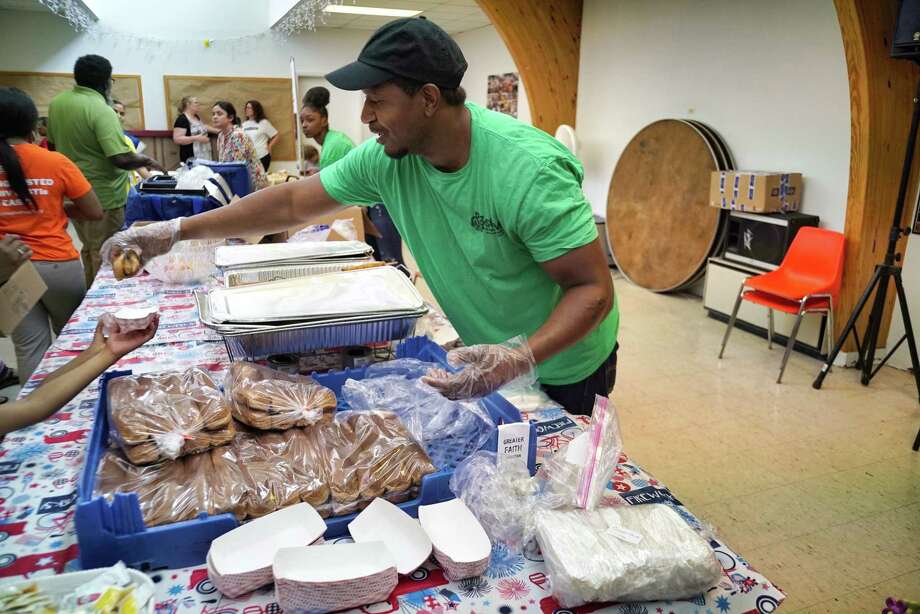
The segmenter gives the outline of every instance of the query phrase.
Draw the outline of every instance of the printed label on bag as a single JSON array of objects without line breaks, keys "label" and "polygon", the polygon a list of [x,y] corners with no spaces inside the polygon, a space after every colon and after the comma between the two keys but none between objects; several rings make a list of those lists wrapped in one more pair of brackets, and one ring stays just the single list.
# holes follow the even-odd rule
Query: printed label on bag
[{"label": "printed label on bag", "polygon": [[519,423],[503,424],[498,426],[498,443],[497,466],[502,467],[507,467],[517,463],[526,467],[529,454],[529,442],[530,424],[526,423]]}]

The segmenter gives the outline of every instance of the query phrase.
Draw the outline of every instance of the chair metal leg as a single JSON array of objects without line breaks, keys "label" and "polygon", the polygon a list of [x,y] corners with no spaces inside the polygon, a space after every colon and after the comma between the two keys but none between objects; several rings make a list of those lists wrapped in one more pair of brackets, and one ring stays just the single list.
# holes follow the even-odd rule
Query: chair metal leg
[{"label": "chair metal leg", "polygon": [[744,287],[743,283],[739,289],[739,290],[734,307],[727,326],[723,339],[720,351],[718,358],[721,359],[723,355],[728,339],[736,321],[738,312],[742,301]]},{"label": "chair metal leg", "polygon": [[825,336],[826,338],[826,350],[828,356],[832,348],[832,344],[834,333],[834,324],[833,309],[834,308],[830,307],[827,313],[827,323]]},{"label": "chair metal leg", "polygon": [[768,349],[772,350],[772,344],[774,332],[774,313],[772,309],[768,307]]},{"label": "chair metal leg", "polygon": [[805,306],[806,300],[803,298],[797,317],[790,334],[782,361],[779,375],[777,379],[777,384],[781,383],[781,380],[787,363],[792,351],[801,322],[805,312]]}]

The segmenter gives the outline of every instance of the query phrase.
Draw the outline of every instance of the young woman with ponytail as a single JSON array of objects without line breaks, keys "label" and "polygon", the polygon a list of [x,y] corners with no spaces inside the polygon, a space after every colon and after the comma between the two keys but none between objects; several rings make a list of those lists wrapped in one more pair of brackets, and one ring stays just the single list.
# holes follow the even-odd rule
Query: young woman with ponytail
[{"label": "young woman with ponytail", "polygon": [[330,129],[327,107],[330,101],[330,94],[327,88],[320,86],[316,86],[307,91],[303,99],[303,106],[300,116],[303,132],[306,137],[315,139],[321,147],[319,166],[320,170],[330,165],[343,157],[356,146],[354,142],[344,133]]},{"label": "young woman with ponytail", "polygon": [[[30,258],[49,289],[11,334],[17,356],[19,379],[24,383],[35,369],[52,340],[52,331],[57,335],[83,299],[86,289],[81,261],[67,230],[68,218],[78,220],[100,220],[103,216],[102,208],[92,188],[76,165],[61,153],[46,150],[33,143],[38,111],[29,96],[17,88],[0,87],[0,238],[17,237],[31,252]],[[73,203],[65,204],[65,196]]]}]

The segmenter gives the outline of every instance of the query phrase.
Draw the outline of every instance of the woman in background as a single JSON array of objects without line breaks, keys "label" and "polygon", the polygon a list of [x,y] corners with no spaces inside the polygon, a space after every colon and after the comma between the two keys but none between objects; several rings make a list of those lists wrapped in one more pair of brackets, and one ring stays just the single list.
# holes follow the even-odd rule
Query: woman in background
[{"label": "woman in background", "polygon": [[[312,138],[320,144],[322,148],[319,158],[318,167],[306,167],[305,174],[312,175],[329,166],[349,153],[356,146],[347,135],[329,128],[327,105],[330,100],[330,93],[326,87],[316,86],[307,91],[303,99],[303,106],[300,116],[303,133],[306,137]],[[394,261],[400,264],[404,264],[402,253],[402,240],[384,204],[376,204],[362,209],[365,216],[365,227],[369,219],[380,235],[366,234],[365,241],[373,248],[378,261]]]},{"label": "woman in background", "polygon": [[[17,88],[0,88],[0,184],[9,186],[0,192],[0,238],[12,235],[19,238],[24,245],[18,245],[17,250],[23,257],[31,260],[48,289],[11,334],[15,348],[20,383],[26,382],[51,344],[52,334],[58,334],[83,299],[86,289],[81,260],[67,231],[68,218],[79,220],[102,220],[102,208],[92,188],[75,164],[62,154],[44,149],[32,143],[38,116],[37,109],[29,96]],[[65,208],[64,197],[73,202]]]},{"label": "woman in background", "polygon": [[247,165],[253,190],[258,190],[269,186],[268,179],[262,164],[257,155],[253,141],[248,137],[239,126],[240,121],[233,104],[227,101],[218,101],[212,108],[212,125],[219,131],[217,141],[219,162],[244,161]]},{"label": "woman in background", "polygon": [[271,150],[280,138],[278,131],[266,117],[261,103],[256,100],[250,100],[245,103],[244,111],[246,118],[242,125],[243,130],[255,145],[256,154],[259,158],[267,173],[271,162]]},{"label": "woman in background", "polygon": [[186,96],[181,99],[177,107],[179,114],[174,122],[173,133],[173,141],[179,145],[180,155],[180,160],[183,164],[190,158],[195,158],[207,160],[212,160],[209,132],[217,132],[210,128],[202,122],[199,116],[200,104],[196,97]]},{"label": "woman in background", "polygon": [[[319,162],[319,170],[325,168],[343,157],[355,147],[354,142],[344,133],[330,129],[329,124],[327,106],[330,100],[330,94],[328,89],[321,86],[316,86],[307,91],[303,99],[303,106],[300,116],[302,128],[304,136],[314,139],[321,147]],[[307,174],[313,174],[318,171],[313,170]]]}]

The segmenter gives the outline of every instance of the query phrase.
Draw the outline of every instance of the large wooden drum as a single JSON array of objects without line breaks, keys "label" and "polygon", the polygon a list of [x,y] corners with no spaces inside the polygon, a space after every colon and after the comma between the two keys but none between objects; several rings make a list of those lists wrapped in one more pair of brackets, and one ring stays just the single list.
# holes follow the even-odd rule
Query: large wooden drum
[{"label": "large wooden drum", "polygon": [[606,226],[611,249],[619,269],[630,281],[655,292],[679,290],[698,280],[704,272],[706,261],[717,249],[722,239],[724,223],[722,210],[709,206],[710,177],[713,171],[731,169],[734,165],[729,151],[715,131],[698,122],[668,119],[655,122],[642,129],[626,146],[615,167],[609,190]]}]

